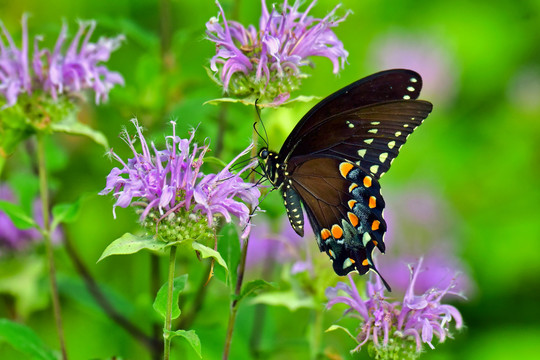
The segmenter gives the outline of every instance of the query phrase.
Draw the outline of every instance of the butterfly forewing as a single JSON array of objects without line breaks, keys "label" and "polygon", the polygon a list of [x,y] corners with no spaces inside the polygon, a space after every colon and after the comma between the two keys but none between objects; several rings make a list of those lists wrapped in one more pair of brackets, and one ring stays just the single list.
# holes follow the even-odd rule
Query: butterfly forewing
[{"label": "butterfly forewing", "polygon": [[312,128],[317,126],[321,122],[335,115],[365,106],[388,101],[417,99],[420,93],[422,86],[422,80],[419,74],[413,71],[404,69],[395,69],[380,72],[359,80],[341,89],[325,98],[310,110],[300,121],[288,137],[281,149],[280,154],[281,159],[284,159],[296,145],[298,141],[304,137]]},{"label": "butterfly forewing", "polygon": [[429,102],[421,101],[401,100],[370,105],[335,115],[321,122],[310,130],[305,137],[300,140],[290,154],[289,158],[308,156],[334,156],[347,159],[354,162],[378,178],[387,172],[392,162],[398,154],[401,147],[410,135],[431,112],[432,106]]}]

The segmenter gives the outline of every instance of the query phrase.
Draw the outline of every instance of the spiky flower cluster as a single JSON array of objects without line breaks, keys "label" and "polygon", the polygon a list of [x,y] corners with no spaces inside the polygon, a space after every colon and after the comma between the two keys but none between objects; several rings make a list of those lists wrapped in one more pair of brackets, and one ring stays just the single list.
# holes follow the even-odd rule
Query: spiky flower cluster
[{"label": "spiky flower cluster", "polygon": [[[253,209],[257,206],[260,192],[256,185],[243,180],[239,175],[257,165],[254,160],[237,173],[230,172],[232,165],[237,159],[250,151],[252,144],[241,153],[219,173],[206,175],[202,173],[201,168],[208,145],[200,146],[193,144],[194,130],[189,139],[183,139],[176,135],[175,122],[171,122],[173,126],[173,135],[166,137],[166,149],[158,150],[153,143],[149,146],[136,119],[133,120],[141,146],[141,154],[135,148],[136,138],[132,139],[126,129],[123,133],[123,139],[132,150],[134,157],[124,161],[111,150],[111,155],[123,166],[113,168],[107,178],[106,187],[99,195],[104,195],[112,192],[117,201],[112,208],[115,216],[115,207],[135,206],[142,210],[140,218],[144,226],[157,228],[164,239],[180,241],[190,236],[192,240],[195,223],[203,224],[203,228],[213,227],[215,216],[221,216],[228,222],[232,222],[232,216],[238,217],[238,224],[244,228],[243,237],[248,237],[250,226],[250,209],[246,203]],[[173,238],[167,236],[168,230]],[[184,220],[189,218],[189,224]]]},{"label": "spiky flower cluster", "polygon": [[29,95],[41,91],[49,94],[55,100],[62,94],[72,94],[87,89],[92,89],[95,93],[95,103],[107,100],[109,91],[117,84],[125,84],[121,74],[109,70],[103,63],[108,61],[111,53],[118,48],[124,37],[120,35],[114,38],[100,38],[96,44],[89,41],[96,25],[95,21],[80,22],[78,31],[66,50],[67,30],[67,25],[64,24],[53,49],[40,48],[39,43],[43,37],[35,36],[32,56],[29,55],[29,38],[27,28],[27,15],[22,17],[22,37],[21,48],[18,48],[2,22],[0,21],[3,37],[0,34],[0,93],[5,99],[5,108],[16,104],[20,95],[25,93]]},{"label": "spiky flower cluster", "polygon": [[321,20],[307,15],[315,4],[314,0],[304,12],[299,11],[300,1],[296,0],[292,6],[285,0],[279,11],[274,7],[269,12],[265,0],[262,0],[262,14],[259,21],[259,29],[252,25],[246,27],[235,21],[228,21],[220,4],[216,1],[219,11],[218,16],[210,19],[206,25],[208,39],[216,44],[216,54],[211,58],[210,67],[219,83],[223,86],[224,92],[232,96],[257,98],[276,106],[286,101],[290,96],[290,92],[298,88],[301,80],[305,75],[301,68],[312,63],[308,57],[319,56],[328,58],[333,64],[333,72],[337,73],[344,65],[348,54],[332,29],[347,18],[347,14],[339,18],[333,17],[339,5]]},{"label": "spiky flower cluster", "polygon": [[[384,288],[377,276],[375,284],[368,280],[366,288],[366,301],[360,296],[351,275],[349,275],[350,285],[341,282],[335,287],[327,288],[326,295],[330,299],[326,307],[330,308],[339,303],[347,305],[346,314],[361,318],[360,332],[356,338],[358,345],[353,351],[359,351],[363,345],[369,344],[375,352],[377,359],[416,359],[419,355],[423,344],[427,344],[433,349],[433,341],[436,336],[442,343],[449,335],[449,323],[454,320],[456,329],[460,329],[463,324],[461,315],[455,307],[441,303],[443,297],[449,294],[460,295],[451,291],[454,285],[454,281],[443,290],[433,287],[422,295],[414,295],[414,289],[415,283],[422,267],[422,258],[417,265],[411,268],[411,276],[409,286],[402,301],[390,302],[384,295]],[[339,295],[340,290],[347,295]]]}]

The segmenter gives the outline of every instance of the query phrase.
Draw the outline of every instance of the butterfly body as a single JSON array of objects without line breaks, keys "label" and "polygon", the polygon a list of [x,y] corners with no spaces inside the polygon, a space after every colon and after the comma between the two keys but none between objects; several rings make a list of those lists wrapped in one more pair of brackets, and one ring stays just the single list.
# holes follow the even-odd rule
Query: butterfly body
[{"label": "butterfly body", "polygon": [[371,256],[375,248],[385,252],[383,237],[386,230],[386,223],[383,217],[385,203],[380,191],[379,179],[388,169],[408,137],[414,130],[431,112],[432,106],[429,102],[417,100],[422,84],[420,76],[415,71],[398,69],[381,72],[355,82],[324,99],[306,114],[295,127],[278,153],[262,148],[259,153],[265,176],[275,188],[281,191],[289,220],[294,230],[303,237],[304,223],[303,207],[315,233],[320,250],[326,252],[333,262],[334,271],[339,275],[345,275],[354,269],[363,274],[370,270],[377,272]]}]

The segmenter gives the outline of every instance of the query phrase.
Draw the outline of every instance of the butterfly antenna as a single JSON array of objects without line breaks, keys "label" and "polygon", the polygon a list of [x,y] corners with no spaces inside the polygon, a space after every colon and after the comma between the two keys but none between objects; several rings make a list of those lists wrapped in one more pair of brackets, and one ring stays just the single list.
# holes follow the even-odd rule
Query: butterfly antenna
[{"label": "butterfly antenna", "polygon": [[268,143],[268,137],[267,132],[261,117],[260,110],[260,109],[257,103],[258,103],[258,98],[255,102],[255,109],[257,114],[258,120],[262,125],[264,132],[265,136],[263,137],[259,132],[256,127],[257,122],[256,121],[253,125],[255,131],[258,135],[264,142],[265,143],[265,147],[268,148],[269,144]]}]

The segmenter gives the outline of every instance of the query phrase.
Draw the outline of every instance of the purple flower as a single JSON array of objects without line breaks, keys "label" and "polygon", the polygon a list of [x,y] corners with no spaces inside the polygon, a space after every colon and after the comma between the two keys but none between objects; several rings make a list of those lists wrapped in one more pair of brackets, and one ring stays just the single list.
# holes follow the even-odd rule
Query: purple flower
[{"label": "purple flower", "polygon": [[282,230],[278,233],[271,231],[267,224],[269,221],[262,221],[258,216],[254,222],[248,246],[248,251],[246,261],[247,267],[252,268],[262,265],[273,263],[283,264],[289,262],[293,262],[291,273],[295,274],[304,271],[308,271],[312,272],[313,266],[309,250],[310,240],[313,245],[315,242],[310,224],[306,222],[305,234],[302,238],[292,229],[287,218],[284,217],[280,227]]},{"label": "purple flower", "polygon": [[110,71],[103,63],[108,61],[112,52],[118,48],[124,38],[121,34],[115,38],[100,38],[96,44],[89,41],[96,25],[94,21],[80,22],[78,31],[66,50],[67,27],[64,23],[54,49],[39,49],[40,36],[35,37],[32,57],[32,66],[33,74],[30,73],[29,64],[27,22],[26,14],[22,20],[22,50],[17,48],[4,25],[0,22],[4,36],[9,46],[5,45],[0,36],[0,92],[6,99],[6,107],[16,104],[19,94],[24,93],[29,95],[38,90],[49,93],[55,101],[60,94],[74,94],[90,88],[95,92],[95,100],[96,104],[107,100],[109,91],[117,84],[124,85],[124,80],[119,73]]},{"label": "purple flower", "polygon": [[209,147],[192,144],[195,130],[191,134],[190,139],[182,139],[175,134],[175,122],[171,122],[173,126],[173,135],[166,137],[166,149],[158,150],[153,143],[149,146],[136,119],[133,119],[141,145],[141,154],[135,148],[136,138],[132,139],[126,129],[122,134],[123,139],[132,150],[134,157],[124,161],[111,150],[111,155],[121,164],[122,168],[114,167],[107,177],[106,186],[100,195],[112,193],[117,200],[113,207],[114,217],[116,205],[124,208],[130,205],[141,208],[141,222],[150,217],[150,224],[156,225],[172,216],[195,215],[191,220],[199,220],[198,214],[206,215],[207,225],[211,227],[215,216],[222,215],[227,222],[232,222],[232,215],[238,218],[240,226],[244,227],[243,238],[248,235],[250,227],[250,210],[246,203],[253,209],[258,205],[259,190],[255,184],[245,182],[239,175],[258,164],[255,159],[236,174],[230,173],[230,167],[237,159],[250,151],[252,144],[240,154],[218,174],[203,175],[201,168],[204,156]]},{"label": "purple flower", "polygon": [[301,78],[306,77],[301,68],[307,65],[313,65],[308,57],[319,56],[328,58],[333,64],[333,72],[337,73],[344,66],[348,53],[332,29],[347,18],[348,12],[342,18],[334,18],[337,6],[321,20],[307,15],[316,2],[314,0],[303,13],[299,11],[300,1],[295,1],[291,7],[285,0],[280,11],[274,7],[269,12],[265,0],[261,0],[262,14],[259,21],[259,30],[252,25],[246,28],[240,23],[233,21],[227,21],[224,11],[218,1],[215,2],[219,8],[218,17],[211,18],[206,25],[208,39],[216,43],[216,53],[210,61],[210,67],[226,93],[235,96],[244,97],[253,95],[257,98],[265,98],[271,105],[276,106],[286,101],[290,96],[290,92],[298,88]]},{"label": "purple flower", "polygon": [[[423,344],[427,344],[433,349],[433,341],[435,337],[441,342],[450,337],[449,324],[454,319],[456,329],[460,329],[463,324],[461,313],[453,306],[441,303],[443,299],[447,294],[459,295],[452,291],[455,284],[453,280],[446,288],[441,289],[434,287],[420,295],[415,295],[414,290],[418,276],[422,270],[422,259],[420,259],[416,266],[410,266],[410,282],[404,297],[402,301],[390,302],[388,298],[384,296],[384,286],[377,276],[375,283],[367,280],[365,301],[360,295],[351,275],[348,274],[350,285],[341,282],[335,287],[330,287],[325,291],[329,301],[326,308],[330,308],[339,303],[345,304],[347,308],[344,313],[361,319],[360,332],[356,339],[359,345],[352,351],[359,351],[363,345],[370,343],[381,358],[385,358],[383,354],[394,354],[399,352],[402,358],[414,358],[420,353]],[[411,342],[416,345],[411,352]],[[346,295],[339,295],[340,291]]]},{"label": "purple flower", "polygon": [[23,14],[22,23],[22,49],[17,48],[13,40],[2,21],[0,21],[0,27],[2,28],[3,36],[7,42],[7,45],[4,42],[0,34],[0,92],[6,99],[6,106],[11,106],[15,104],[20,93],[24,92],[30,94],[32,90],[31,85],[31,79],[29,71],[28,56],[27,16]]},{"label": "purple flower", "polygon": [[[4,250],[8,252],[26,249],[30,244],[41,240],[42,236],[40,232],[34,228],[24,230],[18,229],[8,216],[4,212],[0,211],[0,255]],[[33,217],[39,226],[43,226],[43,215],[41,201],[37,199],[32,203]],[[16,201],[15,197],[11,189],[7,185],[3,184],[0,187],[0,200],[7,201],[13,203]],[[53,243],[57,243],[61,242],[63,235],[60,228],[56,228],[52,234],[52,239]]]}]

